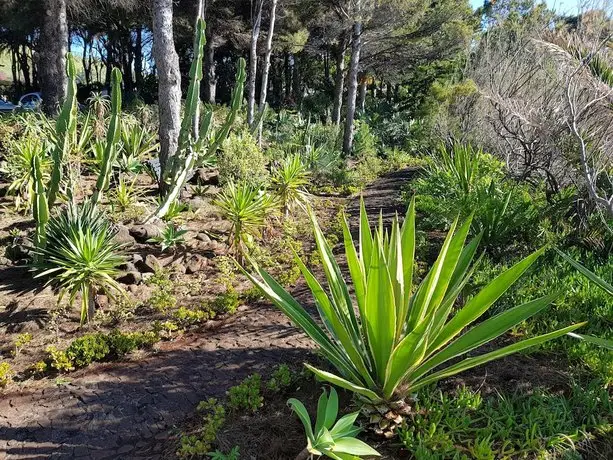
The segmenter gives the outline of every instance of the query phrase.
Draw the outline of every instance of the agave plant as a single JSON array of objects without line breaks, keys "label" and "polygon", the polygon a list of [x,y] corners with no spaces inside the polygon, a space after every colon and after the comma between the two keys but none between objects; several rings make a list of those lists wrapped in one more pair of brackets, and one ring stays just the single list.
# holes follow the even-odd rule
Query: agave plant
[{"label": "agave plant", "polygon": [[280,165],[273,170],[272,177],[272,187],[274,192],[279,198],[284,214],[288,216],[291,209],[296,205],[304,205],[308,200],[308,194],[304,188],[309,184],[309,173],[299,155],[293,155],[281,161]]},{"label": "agave plant", "polygon": [[[418,286],[414,288],[415,208],[413,199],[402,227],[395,218],[390,232],[384,230],[382,223],[372,232],[363,202],[360,215],[359,248],[355,247],[347,220],[343,221],[345,253],[355,293],[356,309],[339,266],[313,214],[311,216],[316,242],[329,288],[328,293],[298,257],[298,263],[313,296],[324,327],[320,326],[290,294],[266,272],[253,263],[254,274],[246,274],[276,306],[317,343],[323,356],[331,363],[336,371],[330,372],[305,365],[321,379],[354,392],[367,402],[366,411],[373,411],[371,421],[379,433],[389,436],[410,410],[405,398],[420,389],[447,377],[555,338],[572,331],[584,324],[576,324],[550,333],[520,341],[496,350],[459,360],[465,354],[491,341],[544,308],[560,294],[553,293],[500,313],[467,330],[534,262],[543,253],[542,249],[524,259],[498,276],[463,305],[455,305],[460,293],[472,274],[472,261],[479,243],[479,236],[464,246],[471,224],[470,219],[460,225],[454,222],[443,244],[438,258]],[[441,366],[451,360],[453,364]]]},{"label": "agave plant", "polygon": [[124,262],[121,245],[114,241],[115,231],[105,217],[95,207],[90,201],[82,205],[69,204],[67,208],[49,220],[46,227],[46,246],[33,249],[36,258],[32,268],[37,272],[35,277],[44,277],[60,291],[60,302],[64,295],[68,295],[70,304],[74,303],[77,293],[81,293],[81,324],[93,318],[96,294],[105,293],[112,298],[122,290],[113,278],[118,272],[118,266]]},{"label": "agave plant", "polygon": [[288,404],[300,419],[304,426],[307,439],[307,447],[297,456],[295,460],[304,460],[313,455],[324,456],[336,460],[359,460],[362,456],[379,457],[379,453],[369,445],[355,438],[362,429],[354,424],[360,412],[355,412],[344,416],[337,421],[339,401],[335,390],[331,387],[329,397],[324,389],[318,401],[317,417],[314,430],[307,410],[302,402],[294,398],[288,399]]},{"label": "agave plant", "polygon": [[157,149],[158,145],[155,134],[151,133],[144,128],[136,124],[126,124],[122,125],[121,134],[121,139],[122,145],[117,160],[117,165],[122,172],[130,172],[137,173],[141,171],[142,167],[142,163],[147,156],[149,154]]},{"label": "agave plant", "polygon": [[238,258],[242,259],[245,253],[245,245],[248,239],[259,234],[260,229],[264,227],[267,215],[274,206],[274,200],[270,195],[256,187],[248,184],[236,184],[229,182],[214,202],[220,209],[224,217],[232,223],[229,236],[229,244],[234,250]]},{"label": "agave plant", "polygon": [[187,230],[176,227],[173,223],[167,223],[166,227],[161,231],[160,235],[149,239],[148,242],[159,243],[163,252],[168,249],[175,248],[179,245],[184,243],[185,241],[184,235],[187,233]]}]

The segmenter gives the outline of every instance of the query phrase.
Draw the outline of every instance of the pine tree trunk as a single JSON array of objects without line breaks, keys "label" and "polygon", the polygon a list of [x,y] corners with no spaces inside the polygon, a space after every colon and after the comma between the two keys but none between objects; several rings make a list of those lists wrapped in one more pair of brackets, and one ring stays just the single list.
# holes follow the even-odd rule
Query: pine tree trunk
[{"label": "pine tree trunk", "polygon": [[65,70],[65,64],[68,40],[68,33],[66,7],[66,0],[43,0],[44,10],[40,41],[41,46],[39,72],[43,102],[43,110],[47,115],[56,115],[65,96],[67,84],[67,78]]},{"label": "pine tree trunk", "polygon": [[362,30],[362,23],[356,20],[352,27],[352,47],[350,65],[348,73],[348,84],[346,108],[346,114],[343,144],[343,153],[348,156],[352,150],[354,133],[353,128],[353,122],[356,110],[356,102],[358,87],[358,79],[359,63],[362,44],[361,36]]},{"label": "pine tree trunk", "polygon": [[142,92],[143,78],[143,66],[142,43],[142,27],[138,27],[136,31],[136,39],[134,51],[134,63],[135,81],[137,93],[139,94]]},{"label": "pine tree trunk", "polygon": [[176,154],[180,127],[181,79],[179,67],[179,59],[174,45],[173,28],[173,0],[154,0],[153,19],[153,35],[154,39],[153,50],[159,82],[158,91],[160,152],[159,156],[161,169],[160,180],[161,193],[165,191],[164,177],[168,160]]},{"label": "pine tree trunk", "polygon": [[345,32],[343,32],[339,40],[339,44],[336,53],[336,65],[335,84],[333,106],[332,117],[332,121],[335,125],[340,126],[345,76],[345,61],[347,40]]},{"label": "pine tree trunk", "polygon": [[263,0],[255,0],[255,11],[251,12],[254,14],[253,19],[250,48],[250,53],[248,79],[247,89],[248,95],[247,120],[249,126],[252,126],[254,118],[256,90],[257,66],[257,46],[260,32],[263,4]]},{"label": "pine tree trunk", "polygon": [[270,64],[272,52],[272,46],[274,31],[276,15],[277,0],[271,0],[270,19],[270,24],[268,32],[264,62],[262,70],[262,75],[259,101],[260,111],[264,110],[264,104],[266,103],[268,87],[268,81],[270,69]]},{"label": "pine tree trunk", "polygon": [[363,114],[365,110],[365,103],[367,91],[367,79],[365,74],[359,76],[359,97],[357,106],[359,114]]}]

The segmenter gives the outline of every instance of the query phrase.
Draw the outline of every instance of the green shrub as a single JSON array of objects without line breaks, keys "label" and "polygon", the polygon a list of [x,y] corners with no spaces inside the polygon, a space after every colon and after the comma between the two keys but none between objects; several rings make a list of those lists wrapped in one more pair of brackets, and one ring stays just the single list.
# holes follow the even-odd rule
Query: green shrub
[{"label": "green shrub", "polygon": [[221,184],[226,184],[230,182],[239,183],[243,183],[258,187],[267,182],[268,174],[266,167],[266,159],[256,140],[247,132],[237,134],[230,134],[228,138],[223,142],[222,149],[218,159],[219,177]]},{"label": "green shrub", "polygon": [[202,416],[202,425],[199,429],[196,434],[185,435],[180,438],[180,446],[176,454],[179,458],[184,459],[200,458],[211,451],[212,446],[216,439],[218,432],[225,422],[226,414],[224,407],[213,398],[200,402],[197,408],[197,412]]},{"label": "green shrub", "polygon": [[45,349],[49,356],[48,360],[51,367],[59,372],[68,372],[74,370],[74,366],[71,360],[67,354],[65,350],[58,350],[55,346],[51,345]]},{"label": "green shrub", "polygon": [[267,389],[274,392],[279,392],[289,387],[293,380],[292,372],[286,364],[282,364],[275,369],[266,385]]},{"label": "green shrub", "polygon": [[114,330],[105,337],[105,338],[108,345],[110,354],[115,357],[120,358],[137,349],[146,348],[150,347],[160,339],[153,331],[141,332],[136,332],[124,333],[118,330]]},{"label": "green shrub", "polygon": [[214,318],[216,315],[216,311],[209,309],[210,308],[204,309],[192,310],[184,307],[180,307],[174,314],[175,319],[180,325],[187,326],[202,323]]},{"label": "green shrub", "polygon": [[95,361],[101,361],[109,354],[110,350],[105,335],[101,333],[97,333],[95,334],[88,334],[74,340],[71,343],[66,350],[66,354],[69,360],[77,367],[85,367]]},{"label": "green shrub", "polygon": [[[536,264],[534,272],[528,276],[524,284],[513,286],[499,302],[493,313],[501,312],[519,303],[556,291],[565,293],[547,311],[534,316],[530,322],[523,322],[514,333],[531,336],[537,335],[550,328],[555,328],[567,323],[587,320],[588,324],[580,330],[581,334],[593,335],[605,339],[613,339],[613,298],[600,288],[586,280],[581,273],[565,262],[552,251]],[[545,349],[563,353],[574,361],[582,363],[607,382],[613,384],[613,353],[603,348],[568,337],[541,345]],[[504,264],[485,259],[476,272],[471,283],[471,288],[466,290],[466,295],[470,295],[494,277],[496,273],[513,263],[512,259]],[[597,275],[610,282],[613,271],[613,258],[600,260],[592,254],[569,251],[575,259],[590,267]]]},{"label": "green shrub", "polygon": [[263,398],[260,393],[261,389],[261,376],[257,373],[248,377],[238,385],[231,388],[228,392],[228,407],[234,411],[248,411],[254,413],[263,405]]},{"label": "green shrub", "polygon": [[240,303],[239,294],[233,289],[218,295],[210,302],[209,306],[211,310],[217,314],[231,314],[235,313]]},{"label": "green shrub", "polygon": [[433,388],[422,391],[417,399],[413,417],[410,424],[404,425],[399,431],[399,439],[407,450],[417,459],[449,459],[462,458],[464,452],[471,458],[483,459],[506,458],[550,458],[553,451],[561,454],[565,451],[572,451],[574,444],[591,437],[595,433],[613,431],[613,406],[605,388],[595,382],[585,389],[574,384],[568,395],[548,393],[538,389],[528,394],[499,394],[483,398],[480,393],[462,387],[451,393],[444,393]]},{"label": "green shrub", "polygon": [[31,333],[27,332],[18,335],[14,345],[14,356],[18,356],[17,355],[21,350],[24,347],[28,344],[33,340],[33,337]]},{"label": "green shrub", "polygon": [[0,388],[6,387],[12,380],[13,374],[12,368],[11,367],[9,363],[5,362],[0,362]]}]

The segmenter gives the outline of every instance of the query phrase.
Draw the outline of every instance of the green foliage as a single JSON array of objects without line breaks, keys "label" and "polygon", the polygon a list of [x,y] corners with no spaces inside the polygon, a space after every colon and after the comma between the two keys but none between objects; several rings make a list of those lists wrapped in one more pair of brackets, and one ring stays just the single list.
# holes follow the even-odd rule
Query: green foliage
[{"label": "green foliage", "polygon": [[71,204],[48,222],[46,231],[48,243],[46,247],[34,250],[37,257],[33,265],[37,277],[47,277],[50,283],[59,288],[61,295],[68,294],[70,303],[74,302],[77,294],[81,293],[81,323],[93,317],[94,298],[97,293],[103,292],[113,298],[114,294],[123,292],[113,277],[118,273],[118,268],[124,261],[120,245],[114,241],[115,231],[105,217],[89,201],[82,205]]},{"label": "green foliage", "polygon": [[146,303],[157,311],[163,312],[170,308],[175,306],[176,302],[176,298],[173,294],[173,283],[170,281],[168,272],[164,270],[157,270],[151,278],[147,282],[147,284],[155,287],[150,297]]},{"label": "green foliage", "polygon": [[510,240],[514,241],[516,245],[534,247],[539,226],[538,221],[539,215],[545,212],[545,204],[544,195],[524,184],[519,184],[505,178],[504,165],[493,157],[467,145],[455,144],[450,151],[442,146],[439,156],[427,170],[425,177],[419,179],[413,184],[411,194],[416,194],[418,209],[424,217],[421,223],[426,230],[440,230],[448,227],[458,215],[464,219],[473,214],[472,234],[483,232],[483,244],[489,248],[507,247]]},{"label": "green foliage", "polygon": [[267,161],[262,151],[259,147],[256,140],[250,133],[246,132],[236,134],[232,134],[223,142],[221,151],[218,158],[219,180],[222,185],[233,183],[247,184],[256,188],[267,182],[269,173],[266,167]]},{"label": "green foliage", "polygon": [[290,369],[287,365],[283,364],[277,367],[273,372],[271,376],[266,385],[266,388],[270,391],[277,393],[288,388],[294,380]]},{"label": "green foliage", "polygon": [[110,351],[105,335],[101,333],[95,334],[88,334],[74,340],[71,343],[66,350],[66,354],[68,358],[76,368],[85,367],[95,361],[99,361],[106,357]]},{"label": "green foliage", "polygon": [[210,302],[209,306],[215,313],[220,314],[234,314],[240,304],[239,294],[234,290],[232,289],[224,293],[218,295]]},{"label": "green foliage", "polygon": [[305,188],[309,183],[309,173],[306,167],[303,163],[299,155],[293,155],[281,161],[279,165],[273,169],[271,183],[273,192],[279,199],[284,214],[288,216],[291,209],[297,205],[304,205],[308,200],[308,195]]},{"label": "green foliage", "polygon": [[208,400],[199,402],[197,409],[202,418],[202,425],[197,433],[182,436],[180,440],[180,446],[176,454],[181,459],[188,459],[199,458],[210,452],[212,445],[216,440],[217,434],[225,422],[226,416],[226,412],[223,406],[216,399],[212,398]]},{"label": "green foliage", "polygon": [[[556,300],[549,311],[535,315],[532,321],[523,323],[516,328],[515,333],[524,335],[533,336],[568,323],[584,320],[589,320],[580,333],[612,340],[613,336],[611,325],[613,321],[613,297],[587,280],[573,267],[551,253],[538,263],[534,272],[528,275],[524,284],[512,287],[501,300],[493,312],[505,311],[513,305],[524,302],[532,298],[560,290],[564,295]],[[613,352],[585,341],[578,341],[570,337],[565,337],[542,346],[547,350],[554,350],[565,354],[574,361],[582,363],[608,383],[613,382]],[[513,262],[498,263],[486,258],[476,272],[470,288],[466,290],[466,295],[470,295],[493,278],[495,274]],[[613,259],[600,260],[595,255],[585,254],[573,251],[573,257],[588,265],[596,275],[605,280],[610,280],[613,272]]]},{"label": "green foliage", "polygon": [[232,410],[237,412],[246,411],[254,413],[263,405],[263,398],[260,393],[262,384],[260,375],[256,373],[246,378],[238,385],[231,388],[228,392],[228,407]]},{"label": "green foliage", "polygon": [[144,127],[136,123],[130,124],[124,123],[121,128],[121,143],[116,162],[116,164],[121,172],[128,173],[139,173],[142,169],[142,162],[146,159],[148,155],[155,151],[158,147],[156,140],[156,134],[150,132]]},{"label": "green foliage", "polygon": [[473,327],[460,336],[463,331],[485,313],[541,255],[542,250],[529,256],[498,276],[453,313],[456,299],[471,276],[471,263],[479,242],[478,238],[464,246],[471,224],[469,219],[461,225],[453,224],[442,247],[438,258],[416,289],[412,289],[413,281],[415,242],[415,206],[412,202],[402,227],[395,220],[390,231],[384,231],[382,223],[373,233],[362,202],[360,217],[359,250],[355,247],[346,219],[343,224],[346,257],[356,296],[359,321],[346,283],[315,217],[311,215],[316,241],[331,294],[327,294],[312,273],[301,262],[301,270],[317,303],[320,316],[329,334],[311,318],[305,309],[267,273],[254,264],[255,275],[247,274],[269,299],[318,344],[322,354],[336,369],[336,374],[306,366],[320,378],[347,389],[374,403],[393,401],[441,379],[561,336],[583,325],[577,324],[459,361],[435,371],[440,365],[457,358],[498,337],[543,309],[560,295],[551,291],[541,298],[516,306]]},{"label": "green foliage", "polygon": [[15,339],[14,347],[14,351],[13,353],[16,357],[21,350],[21,349],[30,343],[33,339],[33,337],[31,333],[27,332],[26,333],[22,333],[18,335],[16,341]]},{"label": "green foliage", "polygon": [[169,221],[161,232],[159,236],[155,236],[147,241],[160,244],[163,252],[169,249],[175,249],[179,246],[183,244],[185,240],[184,236],[188,231],[177,227]]},{"label": "green foliage", "polygon": [[120,175],[119,180],[115,187],[112,190],[109,197],[113,211],[125,212],[134,205],[135,205],[142,196],[142,193],[135,188],[136,178],[133,179],[131,183],[127,182],[124,175]]},{"label": "green foliage", "polygon": [[46,352],[48,353],[49,357],[48,356],[49,366],[51,367],[59,372],[68,372],[74,370],[74,366],[70,358],[64,350],[58,350],[56,346],[51,345],[46,348]]},{"label": "green foliage", "polygon": [[9,363],[5,362],[0,362],[0,388],[4,388],[5,387],[12,381],[13,373],[12,369]]},{"label": "green foliage", "polygon": [[218,450],[214,452],[206,454],[213,460],[240,460],[240,452],[238,446],[235,446],[226,454]]},{"label": "green foliage", "polygon": [[362,429],[354,424],[360,412],[352,413],[344,416],[337,421],[339,401],[335,390],[331,387],[329,397],[324,389],[318,402],[317,415],[314,429],[307,410],[303,403],[296,399],[292,398],[288,400],[288,404],[300,419],[304,426],[307,439],[307,445],[306,450],[313,455],[322,455],[336,460],[349,459],[359,459],[365,456],[370,457],[374,456],[380,457],[379,453],[367,444],[355,438]]},{"label": "green foliage", "polygon": [[216,317],[216,311],[212,309],[199,309],[195,310],[189,309],[185,307],[180,307],[174,313],[174,318],[180,325],[187,326],[198,324],[205,322]]},{"label": "green foliage", "polygon": [[417,399],[413,419],[399,430],[399,439],[415,458],[422,459],[432,458],[441,459],[474,458],[484,459],[505,458],[549,458],[554,451],[559,454],[574,450],[574,445],[583,440],[588,439],[595,433],[613,432],[613,407],[605,389],[596,382],[585,388],[573,384],[569,394],[551,394],[538,389],[528,394],[498,394],[483,398],[479,392],[462,387],[452,393],[446,393],[430,388],[423,390]]},{"label": "green foliage", "polygon": [[232,223],[229,236],[229,243],[239,258],[243,257],[245,253],[245,247],[253,237],[258,236],[260,231],[264,226],[268,215],[274,206],[274,199],[267,193],[254,186],[243,183],[236,184],[230,181],[213,203],[219,208],[224,218]]}]

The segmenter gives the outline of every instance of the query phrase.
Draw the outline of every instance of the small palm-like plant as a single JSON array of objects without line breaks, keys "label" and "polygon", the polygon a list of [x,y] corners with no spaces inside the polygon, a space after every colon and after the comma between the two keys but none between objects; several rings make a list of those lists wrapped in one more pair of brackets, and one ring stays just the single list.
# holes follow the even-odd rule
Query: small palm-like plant
[{"label": "small palm-like plant", "polygon": [[105,117],[110,112],[111,106],[111,101],[110,97],[99,92],[92,92],[91,96],[86,101],[94,117],[93,120],[93,135],[98,139],[103,137],[105,129]]},{"label": "small palm-like plant", "polygon": [[279,199],[284,213],[287,217],[291,209],[296,205],[304,205],[308,200],[308,194],[305,189],[309,182],[309,173],[306,166],[302,161],[299,155],[293,155],[284,159],[279,166],[274,169],[272,175],[272,189]]},{"label": "small palm-like plant", "polygon": [[337,421],[339,401],[335,390],[331,387],[329,397],[324,389],[318,401],[317,417],[314,430],[307,410],[302,402],[294,398],[289,399],[288,403],[292,409],[299,417],[304,426],[307,439],[307,447],[297,456],[295,460],[305,460],[312,455],[324,456],[337,460],[358,460],[364,456],[381,456],[378,452],[365,443],[355,438],[362,429],[354,424],[360,412],[355,412],[344,416]]},{"label": "small palm-like plant", "polygon": [[[413,200],[402,227],[395,219],[390,232],[384,230],[382,223],[372,232],[363,203],[360,215],[359,248],[355,247],[347,220],[343,221],[345,253],[355,292],[356,308],[339,266],[313,214],[311,214],[315,238],[329,289],[325,290],[317,279],[298,257],[297,262],[312,293],[324,327],[314,320],[305,309],[266,272],[253,263],[255,274],[247,274],[256,286],[318,344],[322,354],[336,368],[334,373],[306,366],[321,379],[354,392],[367,402],[366,410],[371,412],[375,430],[384,435],[392,435],[396,427],[411,409],[404,399],[421,388],[447,377],[555,338],[572,331],[584,324],[577,324],[546,334],[528,339],[488,352],[461,360],[456,359],[491,341],[543,309],[560,294],[554,293],[502,312],[469,329],[520,276],[530,267],[544,250],[537,251],[498,276],[463,305],[455,304],[472,273],[471,262],[477,250],[479,236],[464,246],[471,224],[470,218],[463,225],[453,224],[444,242],[437,260],[418,286],[414,287],[415,221],[415,206]],[[441,366],[452,359],[453,365]]]},{"label": "small palm-like plant", "polygon": [[245,183],[237,184],[229,182],[214,202],[220,209],[224,217],[232,223],[229,236],[229,244],[239,259],[242,259],[245,253],[245,246],[249,238],[259,235],[259,231],[264,227],[267,215],[275,206],[274,199],[268,194],[257,187]]},{"label": "small palm-like plant", "polygon": [[155,151],[158,147],[155,134],[151,133],[146,129],[136,124],[125,123],[122,127],[121,132],[121,138],[122,146],[117,159],[117,165],[122,172],[139,172],[142,168],[142,163],[151,152]]},{"label": "small palm-like plant", "polygon": [[21,208],[23,202],[27,211],[31,208],[34,195],[34,177],[31,166],[32,161],[35,156],[39,158],[43,180],[48,180],[50,176],[51,166],[51,159],[45,155],[46,148],[39,138],[32,136],[28,136],[22,140],[15,142],[12,147],[11,152],[7,158],[6,165],[3,170],[11,180],[8,192],[16,194],[15,204],[17,209]]},{"label": "small palm-like plant", "polygon": [[113,209],[123,212],[135,204],[142,195],[141,191],[136,189],[135,184],[137,179],[135,177],[131,182],[127,182],[124,176],[120,174],[118,184],[110,191],[109,196]]},{"label": "small palm-like plant", "polygon": [[162,251],[166,251],[168,249],[175,248],[180,244],[184,243],[185,239],[184,236],[188,231],[184,229],[178,228],[172,223],[168,223],[165,228],[161,231],[160,235],[152,238],[148,240],[149,242],[160,243]]},{"label": "small palm-like plant", "polygon": [[45,247],[33,249],[36,257],[33,267],[37,273],[36,277],[46,277],[60,292],[60,300],[67,294],[71,305],[78,294],[81,293],[81,324],[93,318],[96,293],[103,292],[112,298],[123,291],[113,278],[118,272],[118,266],[124,262],[121,245],[114,241],[115,231],[107,219],[90,202],[81,205],[69,204],[67,208],[49,220],[46,231],[47,243]]}]

